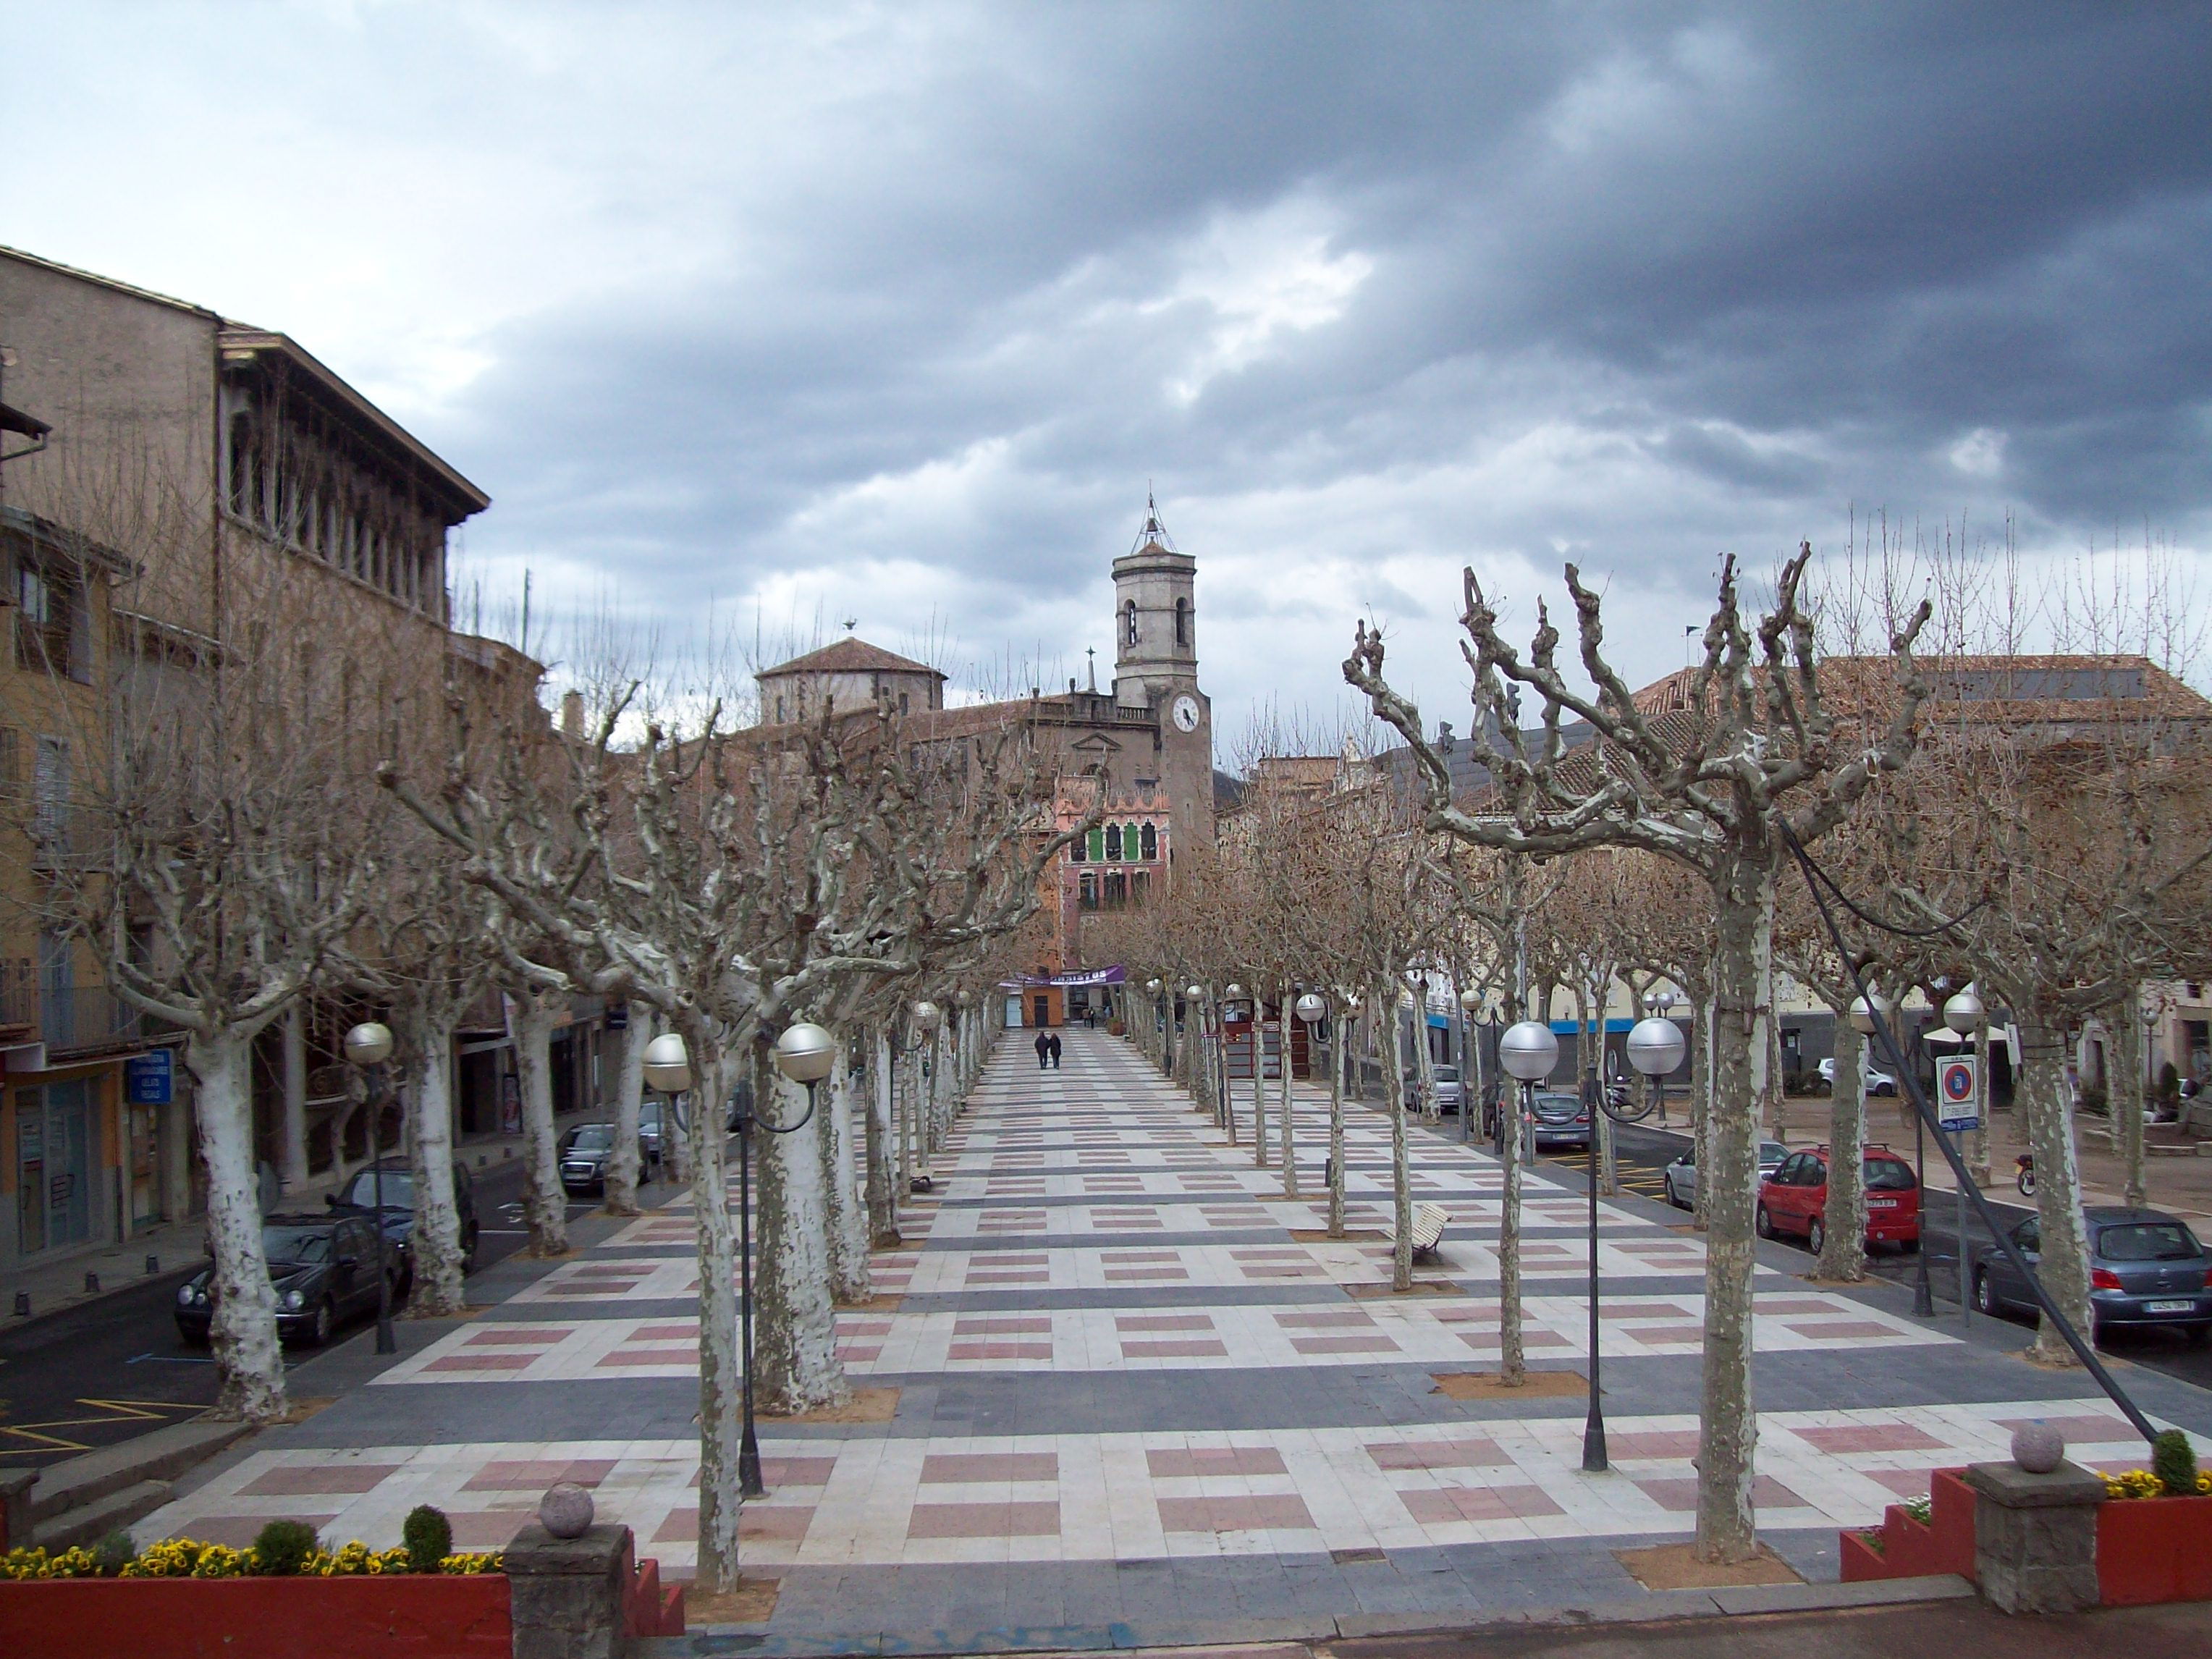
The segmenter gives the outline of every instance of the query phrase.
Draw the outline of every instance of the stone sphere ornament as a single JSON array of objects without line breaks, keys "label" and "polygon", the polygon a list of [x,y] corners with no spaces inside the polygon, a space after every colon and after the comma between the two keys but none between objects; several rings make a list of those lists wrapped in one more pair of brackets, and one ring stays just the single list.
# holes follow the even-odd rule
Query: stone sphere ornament
[{"label": "stone sphere ornament", "polygon": [[2014,1431],[2011,1442],[2011,1455],[2017,1467],[2032,1473],[2043,1474],[2055,1470],[2064,1458],[2065,1441],[2063,1433],[2047,1422],[2027,1423]]},{"label": "stone sphere ornament", "polygon": [[538,1519],[548,1533],[559,1539],[580,1538],[592,1524],[595,1506],[591,1492],[582,1486],[571,1482],[560,1482],[547,1489],[538,1505]]}]

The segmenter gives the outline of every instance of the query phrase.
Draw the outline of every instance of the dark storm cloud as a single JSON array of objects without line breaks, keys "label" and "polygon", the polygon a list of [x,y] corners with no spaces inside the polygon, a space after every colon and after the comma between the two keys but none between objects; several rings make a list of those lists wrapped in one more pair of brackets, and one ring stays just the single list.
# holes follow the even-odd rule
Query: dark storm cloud
[{"label": "dark storm cloud", "polygon": [[[273,317],[387,396],[423,386],[407,417],[495,495],[473,553],[683,619],[706,597],[854,611],[881,635],[943,605],[978,654],[1012,637],[1073,661],[1103,635],[1096,586],[1132,532],[1148,478],[1201,564],[1208,678],[1218,695],[1327,696],[1352,611],[1369,604],[1417,629],[1442,686],[1462,556],[1522,588],[1571,556],[1643,596],[1655,641],[1674,640],[1723,548],[1762,558],[1874,507],[1931,520],[2016,514],[2024,535],[2057,547],[2146,520],[2201,546],[2212,498],[2212,13],[2193,7],[1832,5],[1270,5],[575,9],[287,10],[227,46],[100,41],[106,81],[56,88],[40,125],[216,127],[245,106],[175,108],[179,81],[246,74],[275,112],[244,136],[258,167],[305,151],[354,190],[400,178],[395,216],[301,235],[281,216],[202,214],[257,269],[389,268],[417,308],[347,348],[313,308]],[[446,316],[440,284],[459,253],[498,278]],[[422,341],[437,331],[462,368],[428,374]],[[159,281],[153,254],[116,274]]]}]

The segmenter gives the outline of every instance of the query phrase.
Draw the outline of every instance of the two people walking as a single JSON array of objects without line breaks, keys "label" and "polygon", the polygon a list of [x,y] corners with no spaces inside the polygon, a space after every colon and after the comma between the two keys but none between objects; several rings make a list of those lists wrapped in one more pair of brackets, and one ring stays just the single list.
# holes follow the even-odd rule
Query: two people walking
[{"label": "two people walking", "polygon": [[1040,1029],[1034,1047],[1038,1058],[1040,1070],[1060,1069],[1062,1049],[1061,1040],[1057,1035]]}]

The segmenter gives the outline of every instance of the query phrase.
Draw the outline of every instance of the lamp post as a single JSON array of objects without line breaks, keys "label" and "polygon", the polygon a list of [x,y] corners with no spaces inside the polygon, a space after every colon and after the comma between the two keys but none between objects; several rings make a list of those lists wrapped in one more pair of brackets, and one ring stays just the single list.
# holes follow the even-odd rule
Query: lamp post
[{"label": "lamp post", "polygon": [[[1659,990],[1647,999],[1647,1009],[1650,1013],[1671,1024],[1671,1009],[1677,999],[1672,990]],[[1662,1073],[1653,1082],[1657,1092],[1658,1126],[1663,1128],[1667,1124],[1665,1085]]]},{"label": "lamp post", "polygon": [[[1558,1040],[1546,1023],[1523,1019],[1507,1028],[1498,1040],[1500,1065],[1518,1085],[1512,1107],[1517,1125],[1526,1130],[1529,1097],[1535,1083],[1548,1077],[1556,1064],[1559,1054]],[[1592,1211],[1592,1262],[1591,1372],[1589,1381],[1591,1424],[1595,1425],[1596,1468],[1605,1468],[1602,1422],[1598,1416],[1598,1383],[1596,1363],[1595,1219],[1595,1185],[1594,1164],[1590,1186]],[[1591,1468],[1592,1446],[1589,1428],[1585,1427],[1584,1468]],[[1505,1103],[1501,1100],[1498,1127],[1501,1141],[1504,1134]]]},{"label": "lamp post", "polygon": [[[1947,1000],[1942,1009],[1943,1025],[1954,1035],[1963,1039],[1973,1037],[1985,1017],[1985,1006],[1971,983]],[[1955,1188],[1955,1218],[1957,1275],[1962,1324],[1972,1325],[1972,1299],[1969,1291],[1967,1233],[1967,1196],[1963,1182]],[[1988,1081],[1977,1066],[1975,1112],[1978,1121],[1986,1128]],[[1920,1253],[1924,1268],[1927,1249],[1923,1236]],[[1925,1213],[1924,1188],[1922,1194],[1923,1218]]]},{"label": "lamp post", "polygon": [[[933,1190],[933,1175],[925,1169],[915,1169],[916,1163],[927,1156],[924,1127],[915,1109],[914,1097],[921,1092],[918,1086],[910,1086],[902,1143],[908,1150],[908,1188],[910,1194]],[[893,1053],[899,1060],[919,1054],[932,1044],[943,1017],[938,1005],[924,998],[910,1005],[908,1022],[915,1035],[912,1042],[894,1042]],[[927,1060],[917,1062],[921,1078],[930,1077]]]},{"label": "lamp post", "polygon": [[[1600,1322],[1595,1112],[1599,1109],[1611,1110],[1601,1093],[1593,1102],[1591,1161],[1589,1169],[1589,1307],[1590,1357],[1589,1410],[1585,1430],[1583,1469],[1600,1472],[1607,1467],[1600,1383]],[[1647,1090],[1680,1066],[1687,1046],[1682,1034],[1671,1019],[1649,1016],[1632,1027],[1624,1044],[1630,1066],[1647,1080]]]},{"label": "lamp post", "polygon": [[1153,977],[1146,981],[1146,990],[1152,1003],[1152,1016],[1153,1058],[1164,1074],[1168,1070],[1166,1036],[1166,1022],[1161,1002],[1163,982],[1158,977]]},{"label": "lamp post", "polygon": [[378,1306],[374,1351],[380,1354],[396,1353],[397,1345],[392,1317],[383,1183],[383,1158],[380,1143],[384,1088],[382,1067],[394,1048],[392,1032],[383,1023],[370,1021],[357,1025],[347,1032],[342,1046],[347,1060],[366,1072],[371,1111],[370,1134],[378,1279]]},{"label": "lamp post", "polygon": [[1478,1109],[1480,1060],[1475,1020],[1486,1000],[1482,993],[1473,988],[1462,990],[1457,1000],[1461,1012],[1460,1078],[1460,1140],[1466,1145],[1472,1138],[1471,1119]]}]

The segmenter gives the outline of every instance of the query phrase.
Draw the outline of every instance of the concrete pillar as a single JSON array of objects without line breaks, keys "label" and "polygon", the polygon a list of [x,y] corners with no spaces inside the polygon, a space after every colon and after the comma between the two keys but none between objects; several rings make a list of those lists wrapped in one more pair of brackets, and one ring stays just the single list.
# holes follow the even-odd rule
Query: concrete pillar
[{"label": "concrete pillar", "polygon": [[1977,1495],[1975,1516],[1977,1576],[1984,1598],[2005,1613],[2075,1613],[2100,1604],[2096,1553],[2097,1508],[2106,1499],[2103,1478],[2068,1462],[2047,1473],[2033,1473],[2008,1462],[1970,1465],[1963,1479]]},{"label": "concrete pillar", "polygon": [[307,1079],[307,1071],[304,1010],[296,1002],[284,1016],[282,1024],[283,1058],[283,1114],[279,1171],[286,1194],[296,1194],[304,1188],[308,1178],[306,1121]]},{"label": "concrete pillar", "polygon": [[576,1539],[557,1538],[535,1521],[518,1533],[504,1553],[505,1570],[511,1587],[512,1651],[515,1659],[618,1659],[628,1649],[623,1603],[634,1575],[632,1530],[625,1525],[592,1524]]}]

